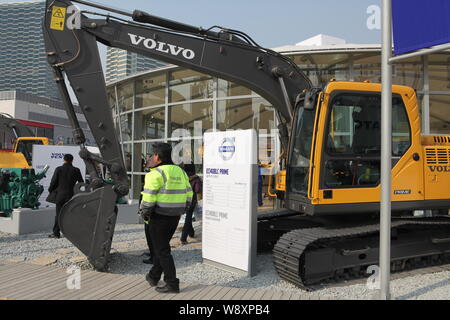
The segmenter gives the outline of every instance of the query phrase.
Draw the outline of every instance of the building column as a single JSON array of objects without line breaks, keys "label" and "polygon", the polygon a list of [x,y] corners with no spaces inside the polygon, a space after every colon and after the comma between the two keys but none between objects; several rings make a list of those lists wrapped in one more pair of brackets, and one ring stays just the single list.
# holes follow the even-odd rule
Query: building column
[{"label": "building column", "polygon": [[422,56],[423,72],[423,91],[424,93],[422,103],[422,132],[425,136],[430,134],[430,96],[429,73],[429,59],[426,55]]}]

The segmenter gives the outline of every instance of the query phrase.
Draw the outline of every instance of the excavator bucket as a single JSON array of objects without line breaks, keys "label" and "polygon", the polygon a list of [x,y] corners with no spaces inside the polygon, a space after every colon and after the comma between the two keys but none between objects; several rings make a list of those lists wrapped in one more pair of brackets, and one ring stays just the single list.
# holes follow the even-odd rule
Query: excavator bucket
[{"label": "excavator bucket", "polygon": [[89,261],[97,271],[105,271],[107,267],[118,210],[116,205],[117,195],[113,190],[113,185],[106,185],[88,193],[81,193],[77,194],[63,206],[58,221],[62,232],[67,239],[77,247],[80,251],[86,255]]}]

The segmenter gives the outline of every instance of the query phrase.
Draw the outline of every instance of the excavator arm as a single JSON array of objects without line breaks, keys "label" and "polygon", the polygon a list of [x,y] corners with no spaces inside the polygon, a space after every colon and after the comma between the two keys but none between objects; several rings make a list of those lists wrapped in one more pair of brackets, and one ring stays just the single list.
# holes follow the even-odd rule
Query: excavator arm
[{"label": "excavator arm", "polygon": [[[260,47],[248,36],[238,31],[215,27],[207,30],[154,16],[138,10],[130,13],[83,1],[47,0],[43,28],[46,51],[70,121],[73,128],[74,139],[81,147],[80,155],[84,160],[92,179],[90,185],[77,185],[75,195],[62,209],[59,221],[62,231],[69,240],[85,254],[96,269],[104,269],[107,264],[117,214],[116,199],[128,193],[128,180],[118,139],[115,132],[111,111],[107,98],[106,89],[97,43],[130,51],[228,80],[250,88],[271,103],[277,112],[280,124],[280,136],[283,146],[287,147],[288,133],[296,100],[301,92],[311,87],[309,80],[291,60],[271,50]],[[100,151],[101,157],[90,154],[84,146],[85,138],[77,119],[65,84],[64,75],[68,78]],[[82,11],[78,21],[71,16],[73,2],[109,11],[107,14]],[[98,162],[106,165],[110,170],[113,184],[106,183],[95,173]],[[132,21],[113,16],[109,12],[131,17]]]}]

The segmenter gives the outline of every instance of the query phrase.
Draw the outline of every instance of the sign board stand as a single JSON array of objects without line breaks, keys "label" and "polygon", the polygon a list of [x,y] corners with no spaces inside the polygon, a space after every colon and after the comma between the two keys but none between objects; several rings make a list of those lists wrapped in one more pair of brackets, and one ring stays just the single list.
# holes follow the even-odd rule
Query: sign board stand
[{"label": "sign board stand", "polygon": [[258,180],[257,153],[257,136],[255,130],[238,130],[236,131],[212,132],[204,134],[203,193],[203,218],[202,231],[203,239],[202,252],[203,262],[225,270],[246,274],[251,277],[255,275],[257,223],[256,209]]}]

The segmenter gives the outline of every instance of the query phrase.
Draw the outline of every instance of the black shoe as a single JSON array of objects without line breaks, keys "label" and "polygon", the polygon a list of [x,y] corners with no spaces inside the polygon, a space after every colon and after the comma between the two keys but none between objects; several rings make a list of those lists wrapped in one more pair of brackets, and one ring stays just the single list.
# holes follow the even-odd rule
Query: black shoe
[{"label": "black shoe", "polygon": [[56,234],[51,234],[47,236],[50,238],[55,238],[59,239],[61,236]]},{"label": "black shoe", "polygon": [[145,252],[141,255],[144,256],[151,256],[151,253],[149,252]]},{"label": "black shoe", "polygon": [[178,293],[180,292],[179,287],[168,286],[167,283],[165,286],[161,287],[156,287],[155,290],[160,293]]},{"label": "black shoe", "polygon": [[146,274],[146,278],[145,276],[146,281],[150,284],[151,287],[156,287],[159,281],[159,280],[157,281],[151,278],[149,274]]},{"label": "black shoe", "polygon": [[147,258],[149,259],[145,259],[144,258],[143,263],[148,264],[153,264],[153,259],[151,258]]}]

